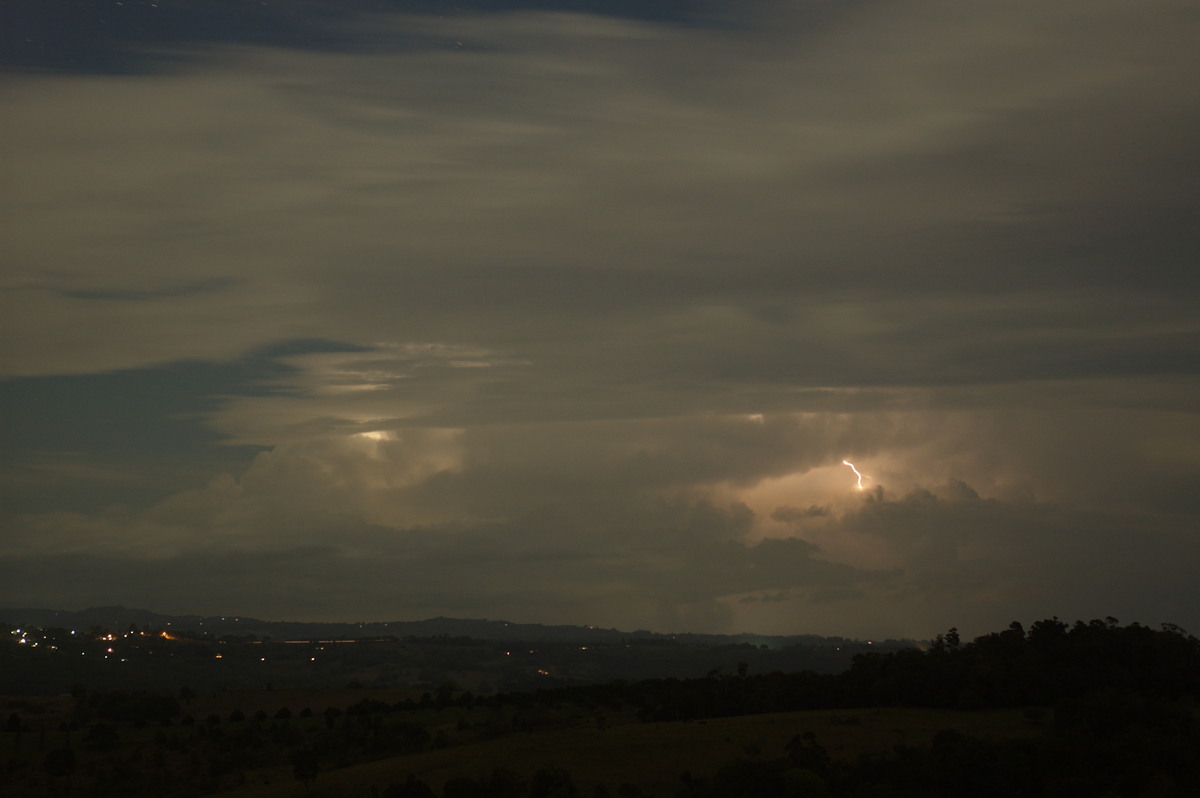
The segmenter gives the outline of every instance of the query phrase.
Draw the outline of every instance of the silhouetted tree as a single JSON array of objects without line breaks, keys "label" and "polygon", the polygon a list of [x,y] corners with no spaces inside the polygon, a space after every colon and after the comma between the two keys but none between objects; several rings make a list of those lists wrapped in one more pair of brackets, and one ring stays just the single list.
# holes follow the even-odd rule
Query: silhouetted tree
[{"label": "silhouetted tree", "polygon": [[94,748],[111,748],[118,742],[119,736],[115,728],[107,724],[102,723],[98,723],[91,726],[87,734],[84,739],[88,746]]},{"label": "silhouetted tree", "polygon": [[535,772],[530,785],[529,798],[574,798],[578,795],[578,791],[569,773],[561,768],[541,768]]},{"label": "silhouetted tree", "polygon": [[316,778],[319,770],[319,765],[316,752],[308,748],[296,751],[292,758],[293,768],[293,776],[302,782],[306,790]]},{"label": "silhouetted tree", "polygon": [[495,768],[487,781],[487,794],[492,798],[523,798],[527,791],[527,785],[524,779],[516,772],[501,768]]},{"label": "silhouetted tree", "polygon": [[811,732],[805,732],[791,738],[785,747],[789,763],[792,767],[804,769],[821,774],[828,773],[831,761],[826,749],[817,744],[815,735]]},{"label": "silhouetted tree", "polygon": [[54,749],[48,752],[43,762],[43,766],[53,785],[55,779],[64,777],[67,793],[71,792],[71,777],[76,768],[76,756],[74,750],[70,748],[65,747]]},{"label": "silhouetted tree", "polygon": [[488,798],[489,793],[485,785],[474,779],[467,777],[456,777],[446,782],[443,788],[442,798]]},{"label": "silhouetted tree", "polygon": [[405,783],[389,785],[381,794],[381,798],[435,798],[435,794],[428,784],[409,773]]}]

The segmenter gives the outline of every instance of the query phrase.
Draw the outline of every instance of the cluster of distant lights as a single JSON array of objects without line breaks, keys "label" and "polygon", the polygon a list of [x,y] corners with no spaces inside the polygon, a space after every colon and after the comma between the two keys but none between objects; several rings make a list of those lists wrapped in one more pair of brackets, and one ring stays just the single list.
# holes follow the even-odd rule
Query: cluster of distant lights
[{"label": "cluster of distant lights", "polygon": [[[17,628],[11,634],[19,638],[16,643],[36,648],[40,645],[40,641],[36,640],[30,641],[30,632]],[[176,640],[180,638],[165,631],[161,631],[156,634],[141,632],[135,634],[139,637],[157,637],[168,640]],[[95,639],[100,642],[114,642],[118,640],[117,636],[111,633],[99,636]],[[280,642],[287,644],[311,644],[312,640],[289,640]],[[360,642],[353,639],[345,640],[320,641],[332,644]],[[536,668],[536,674],[542,676],[551,676],[550,671],[542,668]],[[110,646],[105,649],[104,659],[108,659],[110,654],[114,654],[114,648]],[[223,653],[216,653],[213,658],[218,661],[225,658]],[[588,651],[591,646],[581,645],[579,651]],[[528,649],[527,654],[532,655],[537,653],[537,649]],[[121,635],[121,640],[130,637],[130,633],[126,632]],[[505,656],[512,656],[512,650],[507,650],[503,652]],[[318,658],[314,655],[309,658],[310,662],[315,663]],[[69,630],[72,636],[79,635],[78,630]],[[58,650],[58,646],[52,644],[47,647],[53,650]],[[317,651],[325,651],[325,645],[319,645]],[[261,656],[259,662],[267,662],[267,657]],[[124,662],[129,660],[122,656],[119,661]],[[87,652],[80,652],[80,656],[85,656]],[[596,627],[588,625],[589,630]],[[252,641],[258,643],[262,641]]]},{"label": "cluster of distant lights", "polygon": [[[32,648],[36,648],[40,645],[40,641],[36,640],[30,642],[29,638],[30,632],[17,628],[12,631],[11,634],[18,637],[18,644],[28,645]],[[47,647],[53,650],[59,649],[57,645],[52,644]],[[70,635],[77,635],[77,630],[71,630]],[[109,640],[113,639],[111,635],[106,638],[99,638]]]},{"label": "cluster of distant lights", "polygon": [[[30,643],[28,632],[18,628],[11,633],[15,636],[19,636],[18,644],[28,645],[32,648],[38,648],[41,642],[36,640]],[[111,641],[115,638],[110,634],[97,639]],[[108,647],[104,658],[107,659],[109,654],[113,653],[113,648]],[[51,644],[47,647],[51,650],[60,650],[57,645]],[[74,636],[78,634],[78,630],[71,630],[70,634]],[[80,652],[80,656],[85,656],[87,652]],[[120,661],[126,661],[124,657]]]},{"label": "cluster of distant lights", "polygon": [[[17,643],[21,645],[28,645],[31,649],[40,647],[44,640],[31,639],[33,632],[20,628],[16,628],[10,633],[17,638]],[[159,637],[170,640],[179,639],[165,631],[161,631],[156,635],[151,635],[145,632],[137,632],[138,637]],[[118,640],[117,636],[111,633],[107,633],[94,638],[99,642],[114,642]],[[115,654],[114,648],[110,646],[105,648],[104,659],[108,659],[110,654]],[[71,636],[84,637],[78,630],[73,629],[69,632]],[[49,650],[60,650],[58,645],[51,643],[45,646]],[[121,634],[121,640],[130,637],[130,633]],[[87,651],[81,651],[79,656],[86,656]],[[124,663],[128,659],[121,656],[120,661]]]},{"label": "cluster of distant lights", "polygon": [[[18,638],[16,642],[21,645],[26,645],[32,648],[38,648],[43,641],[32,639],[33,632],[20,628],[12,630],[11,635]],[[134,634],[138,637],[153,637],[168,640],[177,640],[182,639],[165,631],[161,631],[155,634],[144,632]],[[113,632],[98,636],[94,639],[99,642],[115,642],[119,639],[130,638],[131,633],[125,632],[118,638]],[[104,659],[109,659],[109,655],[115,653],[114,648],[110,646],[105,648]],[[348,640],[322,641],[332,643],[346,643],[359,642],[349,638]],[[72,636],[87,637],[76,630],[69,630]],[[282,641],[286,643],[307,644],[313,641]],[[45,647],[51,650],[59,650],[58,645],[50,644]],[[216,653],[214,659],[219,660],[224,658],[223,653]],[[262,655],[258,660],[265,663],[268,658]],[[317,656],[311,656],[308,661],[317,662]],[[324,651],[326,646],[320,645],[317,650]],[[119,661],[125,662],[129,660],[122,656]],[[81,651],[80,656],[86,656],[87,651]],[[257,643],[262,641],[251,641]]]}]

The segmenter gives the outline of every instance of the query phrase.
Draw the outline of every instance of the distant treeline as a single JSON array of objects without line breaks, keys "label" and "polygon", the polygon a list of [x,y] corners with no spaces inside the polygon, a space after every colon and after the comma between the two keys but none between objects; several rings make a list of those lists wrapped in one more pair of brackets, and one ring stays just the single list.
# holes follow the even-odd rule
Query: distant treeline
[{"label": "distant treeline", "polygon": [[[570,702],[604,709],[634,703],[643,721],[674,721],[791,710],[898,706],[976,710],[1023,706],[1032,725],[1049,724],[1043,735],[1013,740],[980,740],[949,729],[938,733],[928,749],[898,745],[892,754],[845,762],[834,761],[811,732],[793,737],[781,759],[763,760],[750,756],[727,763],[708,779],[684,773],[675,798],[744,798],[822,796],[906,796],[1128,796],[1200,796],[1200,727],[1194,715],[1200,692],[1200,640],[1169,624],[1160,631],[1136,624],[1121,627],[1113,618],[1069,625],[1056,618],[1037,622],[1027,631],[1018,623],[963,645],[956,630],[938,636],[929,649],[859,655],[843,674],[715,672],[702,679],[671,679],[569,688],[485,699],[499,703]],[[433,793],[412,780],[383,793],[390,798],[428,798]],[[455,795],[500,795],[484,782],[456,785]],[[510,788],[504,794],[515,798],[553,794],[529,787],[528,793]],[[641,793],[628,788],[618,794],[633,798]]]},{"label": "distant treeline", "polygon": [[889,706],[974,709],[1055,705],[1102,690],[1133,691],[1172,698],[1200,695],[1200,640],[1170,625],[1160,631],[1136,623],[1123,627],[1114,619],[1075,622],[1073,627],[1056,618],[1035,622],[1027,632],[1019,623],[963,644],[955,629],[937,637],[927,650],[913,649],[855,655],[851,668],[837,675],[811,672],[752,674],[743,666],[735,673],[711,672],[707,677],[694,679],[654,679],[631,683],[618,682],[503,695],[480,700],[505,703],[572,700],[604,706],[634,703],[646,721],[688,720],[781,711]]},{"label": "distant treeline", "polygon": [[[746,708],[757,707],[768,693],[807,704],[827,700],[838,706],[898,705],[978,710],[995,707],[1029,706],[1026,715],[1034,724],[1050,718],[1046,734],[1023,739],[981,740],[947,729],[937,734],[929,748],[897,746],[892,755],[863,758],[856,762],[832,762],[813,734],[795,738],[788,747],[786,757],[770,761],[739,760],[725,765],[710,779],[685,779],[677,798],[754,798],[758,796],[976,796],[1046,796],[1050,798],[1085,796],[1200,796],[1200,727],[1195,716],[1196,699],[1200,696],[1200,641],[1169,624],[1160,632],[1137,624],[1121,627],[1114,618],[1069,626],[1056,618],[1035,623],[1026,634],[1020,624],[962,645],[955,629],[937,638],[929,650],[858,656],[849,672],[833,677],[771,675],[745,685]],[[687,701],[662,703],[659,714],[676,713]]]}]

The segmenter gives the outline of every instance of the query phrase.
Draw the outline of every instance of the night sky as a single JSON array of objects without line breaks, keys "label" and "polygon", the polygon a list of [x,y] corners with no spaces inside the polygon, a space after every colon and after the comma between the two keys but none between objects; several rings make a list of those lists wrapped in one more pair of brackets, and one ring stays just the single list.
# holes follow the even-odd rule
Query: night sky
[{"label": "night sky", "polygon": [[1194,0],[742,0],[738,2],[247,0],[0,0],[0,605],[68,609],[117,604],[171,613],[236,614],[291,620],[406,620],[442,615],[684,631],[929,637],[954,625],[968,635],[1053,616],[1200,627],[1200,12]]}]

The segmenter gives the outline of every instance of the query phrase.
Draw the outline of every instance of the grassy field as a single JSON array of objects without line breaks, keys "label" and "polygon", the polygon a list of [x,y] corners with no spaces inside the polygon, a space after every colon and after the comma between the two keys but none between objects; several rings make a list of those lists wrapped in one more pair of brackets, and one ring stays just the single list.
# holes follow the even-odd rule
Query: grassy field
[{"label": "grassy field", "polygon": [[191,701],[181,702],[182,710],[200,720],[212,713],[226,719],[233,710],[240,709],[247,718],[262,710],[271,718],[280,709],[287,708],[296,716],[306,707],[319,716],[327,707],[335,707],[342,710],[364,699],[386,702],[390,705],[409,699],[418,700],[423,691],[388,689],[351,689],[329,688],[322,689],[234,690],[222,690],[197,694]]},{"label": "grassy field", "polygon": [[459,776],[484,777],[495,768],[508,768],[528,778],[537,768],[553,766],[568,770],[584,797],[592,795],[596,785],[605,784],[614,795],[621,784],[629,783],[651,796],[672,796],[684,771],[706,778],[723,764],[740,757],[778,758],[791,737],[810,731],[834,759],[852,760],[863,754],[890,751],[896,744],[927,745],[938,731],[952,728],[969,735],[997,739],[1041,734],[1041,727],[1031,723],[1020,710],[977,712],[911,709],[869,709],[852,712],[843,710],[784,713],[672,723],[617,723],[602,729],[590,721],[571,728],[531,733],[513,733],[496,739],[445,748],[321,773],[307,790],[284,768],[249,773],[247,785],[232,793],[240,798],[368,796],[413,774],[439,792],[446,781]]},{"label": "grassy field", "polygon": [[[583,798],[590,798],[599,784],[615,795],[622,784],[632,784],[648,796],[672,797],[685,770],[706,779],[724,764],[740,758],[778,759],[791,738],[809,731],[834,760],[854,761],[863,754],[890,752],[896,745],[927,746],[938,731],[951,728],[972,736],[995,739],[1039,735],[1045,726],[1032,723],[1021,710],[973,712],[921,709],[875,709],[792,712],[680,722],[639,723],[633,710],[611,711],[584,710],[568,703],[544,708],[431,708],[405,712],[404,722],[422,725],[443,747],[336,769],[326,761],[315,782],[306,789],[293,775],[290,765],[244,770],[244,782],[229,794],[245,798],[328,797],[368,798],[413,774],[439,793],[447,780],[462,776],[481,778],[502,767],[528,778],[541,767],[561,767],[572,776]],[[182,707],[200,723],[210,714],[220,717],[224,728],[235,729],[224,720],[237,708],[248,718],[261,709],[271,719],[281,707],[291,710],[293,728],[306,734],[325,727],[325,707],[344,709],[365,699],[391,704],[420,696],[409,691],[362,689],[222,691],[198,694]],[[78,750],[80,770],[105,759],[152,756],[162,737],[187,739],[200,731],[175,724],[165,728],[152,724],[142,728],[121,725],[119,747],[97,750],[83,743],[85,730],[65,733],[57,725],[69,717],[71,698],[0,699],[6,712],[19,711],[35,727],[46,731],[27,734],[20,757],[42,757],[41,751],[67,744]],[[3,755],[16,754],[16,737],[6,734]],[[520,731],[516,712],[535,724],[537,731]],[[298,717],[304,708],[312,709],[313,718]]]}]

